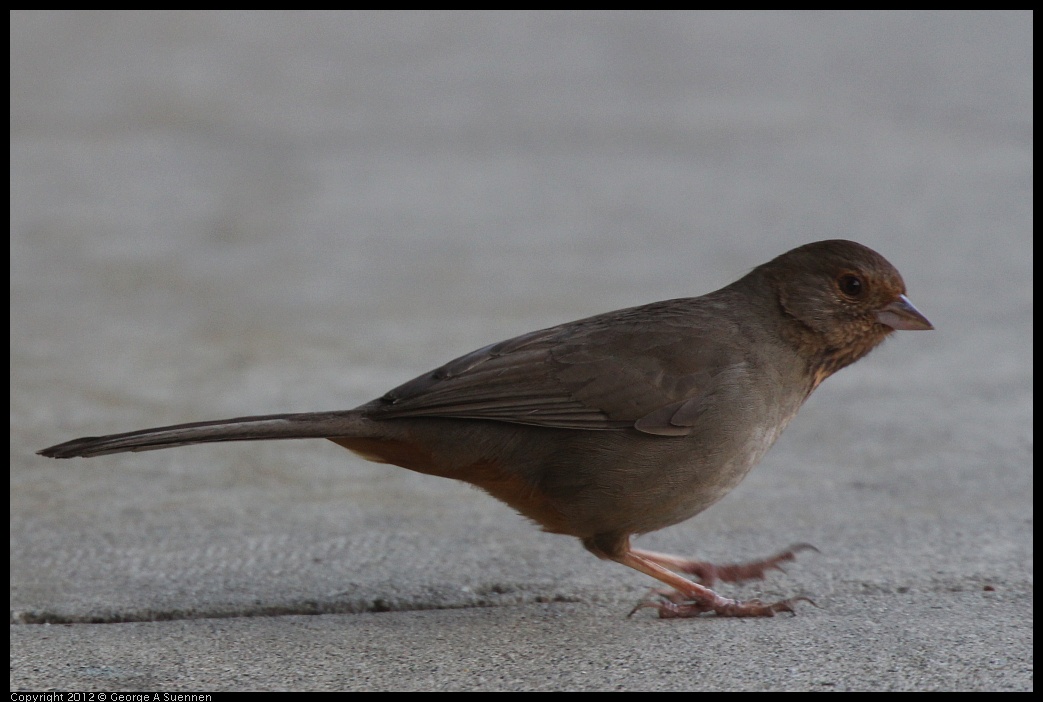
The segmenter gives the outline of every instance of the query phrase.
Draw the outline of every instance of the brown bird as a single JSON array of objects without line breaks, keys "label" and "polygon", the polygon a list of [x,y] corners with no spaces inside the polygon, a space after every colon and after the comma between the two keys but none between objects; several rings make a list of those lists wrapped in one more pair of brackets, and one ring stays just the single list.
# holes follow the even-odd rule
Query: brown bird
[{"label": "brown bird", "polygon": [[865,356],[894,330],[926,330],[934,327],[906,298],[904,282],[897,270],[879,254],[853,241],[833,240],[804,245],[757,267],[736,282],[701,297],[676,299],[610,312],[526,334],[469,353],[352,410],[233,418],[76,439],[38,452],[47,457],[68,458],[214,442],[277,439],[326,438],[372,461],[390,463],[423,473],[465,481],[483,489],[551,532],[578,537],[592,554],[634,568],[670,586],[659,599],[637,605],[655,607],[663,617],[686,617],[711,612],[724,616],[769,616],[792,609],[798,598],[769,603],[728,599],[709,589],[716,580],[735,581],[758,578],[792,557],[803,544],[759,562],[722,566],[631,548],[630,538],[687,520],[715,503],[738,484],[775,441],[813,390],[829,375]]}]

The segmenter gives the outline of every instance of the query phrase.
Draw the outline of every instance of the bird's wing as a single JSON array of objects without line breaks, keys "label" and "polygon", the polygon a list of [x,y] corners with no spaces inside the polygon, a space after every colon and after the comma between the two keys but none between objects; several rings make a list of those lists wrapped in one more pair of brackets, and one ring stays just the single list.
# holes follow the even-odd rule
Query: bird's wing
[{"label": "bird's wing", "polygon": [[[742,364],[734,344],[727,342],[736,335],[705,313],[695,299],[669,301],[610,313],[531,333],[479,349],[396,388],[365,408],[375,417],[446,417],[484,419],[548,427],[594,430],[618,430],[633,427],[645,433],[672,436],[686,435],[711,399],[715,375],[734,372]],[[695,330],[713,328],[716,333]]]}]

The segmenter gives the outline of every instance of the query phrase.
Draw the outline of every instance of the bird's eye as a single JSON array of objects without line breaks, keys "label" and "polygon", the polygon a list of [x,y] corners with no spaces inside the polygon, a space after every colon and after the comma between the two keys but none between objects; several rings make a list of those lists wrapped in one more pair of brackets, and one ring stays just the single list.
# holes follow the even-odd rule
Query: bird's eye
[{"label": "bird's eye", "polygon": [[862,279],[856,275],[848,273],[842,275],[837,278],[837,284],[838,288],[843,295],[852,298],[856,298],[861,296],[865,290],[865,286]]}]

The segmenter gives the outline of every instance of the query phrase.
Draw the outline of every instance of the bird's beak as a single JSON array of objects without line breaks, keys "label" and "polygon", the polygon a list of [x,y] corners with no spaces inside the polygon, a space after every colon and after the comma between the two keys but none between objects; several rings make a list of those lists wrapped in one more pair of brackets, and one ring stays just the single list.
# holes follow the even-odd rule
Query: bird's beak
[{"label": "bird's beak", "polygon": [[900,295],[897,299],[877,311],[876,315],[879,322],[895,330],[934,330],[933,326],[926,317],[915,308],[905,295]]}]

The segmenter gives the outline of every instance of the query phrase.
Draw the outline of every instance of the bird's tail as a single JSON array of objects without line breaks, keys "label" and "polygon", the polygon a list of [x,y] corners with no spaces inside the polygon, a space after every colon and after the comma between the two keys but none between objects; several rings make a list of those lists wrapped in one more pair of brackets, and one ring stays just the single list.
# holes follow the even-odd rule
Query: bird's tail
[{"label": "bird's tail", "polygon": [[367,422],[359,411],[339,411],[242,417],[153,428],[99,437],[82,437],[38,451],[39,455],[56,458],[87,457],[130,451],[144,451],[203,443],[235,441],[343,437],[355,437],[366,434],[363,427]]}]

